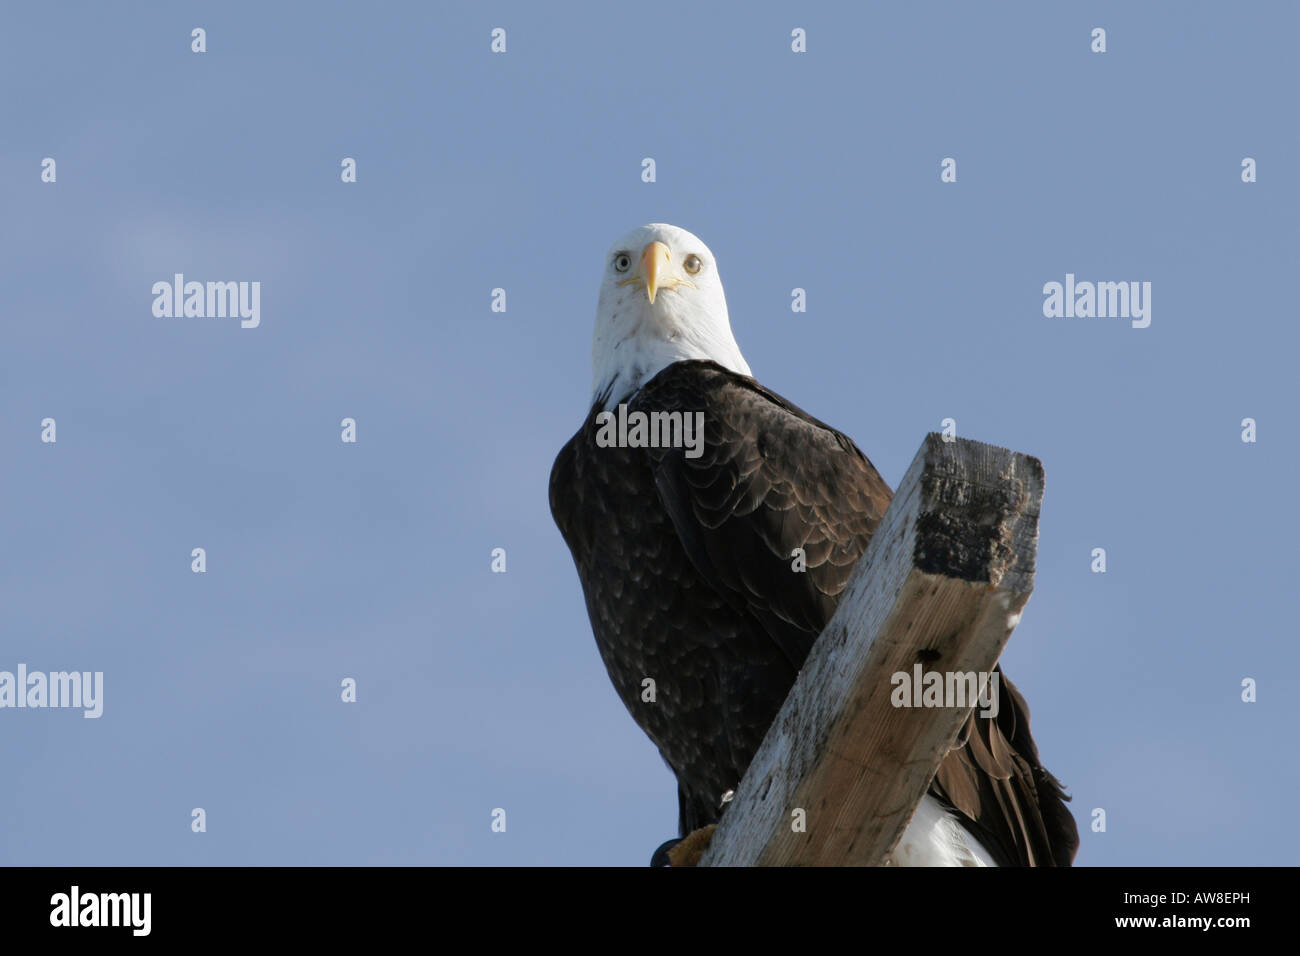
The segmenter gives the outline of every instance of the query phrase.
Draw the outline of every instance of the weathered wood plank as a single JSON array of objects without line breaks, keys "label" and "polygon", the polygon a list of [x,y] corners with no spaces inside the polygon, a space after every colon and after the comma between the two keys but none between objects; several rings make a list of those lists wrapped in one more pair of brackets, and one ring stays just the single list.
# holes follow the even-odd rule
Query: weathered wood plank
[{"label": "weathered wood plank", "polygon": [[[891,677],[921,663],[925,671],[991,672],[1032,591],[1044,471],[1038,459],[963,438],[949,443],[931,433],[916,456],[851,579],[836,614],[817,641],[795,685],[741,783],[700,865],[875,865],[884,860],[900,836],[972,708],[894,707]],[[806,812],[804,833],[792,828],[796,808]]]}]

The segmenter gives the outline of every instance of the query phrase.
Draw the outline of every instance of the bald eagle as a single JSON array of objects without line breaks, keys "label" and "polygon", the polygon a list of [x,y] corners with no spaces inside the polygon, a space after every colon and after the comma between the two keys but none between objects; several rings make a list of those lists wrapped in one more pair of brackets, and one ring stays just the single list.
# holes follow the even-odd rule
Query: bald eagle
[{"label": "bald eagle", "polygon": [[[548,490],[552,514],[575,561],[596,643],[616,691],[639,726],[648,734],[677,778],[680,833],[684,836],[721,818],[725,794],[738,785],[890,502],[892,491],[853,441],[756,381],[734,338],[716,260],[704,242],[682,228],[656,223],[634,230],[613,244],[604,261],[592,347],[593,387],[588,416],[554,461]],[[1002,702],[995,717],[971,716],[888,861],[900,865],[1071,865],[1079,839],[1061,784],[1040,765],[1024,699],[1002,675]],[[803,548],[806,571],[794,573],[790,555]],[[691,422],[704,426],[692,442]]]}]

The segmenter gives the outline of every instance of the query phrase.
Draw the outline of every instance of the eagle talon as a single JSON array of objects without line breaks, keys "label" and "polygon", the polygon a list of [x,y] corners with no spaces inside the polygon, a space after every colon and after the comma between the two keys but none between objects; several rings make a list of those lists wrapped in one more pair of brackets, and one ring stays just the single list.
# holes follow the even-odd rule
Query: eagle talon
[{"label": "eagle talon", "polygon": [[710,846],[717,824],[709,824],[690,833],[665,851],[670,867],[695,867]]}]

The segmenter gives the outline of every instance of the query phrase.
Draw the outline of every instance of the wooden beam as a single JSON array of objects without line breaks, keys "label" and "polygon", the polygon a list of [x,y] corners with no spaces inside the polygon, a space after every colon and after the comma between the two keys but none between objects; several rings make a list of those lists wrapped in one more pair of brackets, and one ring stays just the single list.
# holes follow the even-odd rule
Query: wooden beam
[{"label": "wooden beam", "polygon": [[[919,662],[926,672],[991,672],[1032,591],[1044,470],[1037,459],[983,443],[931,434],[926,438],[850,580],[836,613],[816,642],[792,690],[752,762],[699,865],[879,865],[893,849],[972,708],[893,706],[894,674],[912,674]],[[798,809],[805,811],[804,832],[794,827]]]}]

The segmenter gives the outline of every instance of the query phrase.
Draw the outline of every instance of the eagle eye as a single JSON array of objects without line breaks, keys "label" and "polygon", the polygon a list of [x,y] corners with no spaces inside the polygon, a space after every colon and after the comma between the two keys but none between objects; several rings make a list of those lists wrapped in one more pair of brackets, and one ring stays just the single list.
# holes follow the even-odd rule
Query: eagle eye
[{"label": "eagle eye", "polygon": [[628,271],[631,265],[631,256],[626,252],[620,252],[615,254],[612,264],[615,271],[619,273],[624,273]]},{"label": "eagle eye", "polygon": [[703,262],[699,256],[695,254],[691,254],[685,259],[684,264],[685,271],[689,274],[694,275],[698,274],[701,270],[703,266]]}]

